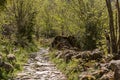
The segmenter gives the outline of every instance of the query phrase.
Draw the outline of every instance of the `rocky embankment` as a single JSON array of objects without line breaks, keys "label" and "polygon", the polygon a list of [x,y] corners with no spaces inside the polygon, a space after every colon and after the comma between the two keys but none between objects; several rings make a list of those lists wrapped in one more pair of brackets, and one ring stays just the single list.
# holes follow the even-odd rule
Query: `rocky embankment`
[{"label": "rocky embankment", "polygon": [[43,55],[49,54],[48,53],[48,49],[41,48],[39,52],[33,53],[30,55],[30,58],[26,64],[24,64],[24,68],[22,72],[18,73],[15,79],[13,80],[66,80],[65,75],[64,75],[58,70],[57,69],[54,64],[50,62],[48,57]]},{"label": "rocky embankment", "polygon": [[[78,80],[120,80],[120,60],[117,60],[116,59],[112,54],[108,54],[106,55],[103,50],[97,49],[86,51],[82,51],[81,52],[80,47],[77,46],[79,45],[74,45],[76,41],[76,39],[75,38],[71,36],[69,37],[58,36],[56,37],[55,38],[52,43],[52,48],[55,48],[59,50],[59,51],[54,54],[55,58],[60,59],[62,59],[67,64],[68,64],[72,61],[77,59],[78,63],[76,67],[75,68],[73,67],[71,71],[75,70],[74,71],[74,73],[79,73],[79,76],[75,76],[78,77]],[[115,56],[117,57],[117,59],[119,59],[119,56]],[[67,67],[66,70],[67,72]],[[119,52],[118,54],[120,54]],[[72,80],[74,80],[73,78]]]}]

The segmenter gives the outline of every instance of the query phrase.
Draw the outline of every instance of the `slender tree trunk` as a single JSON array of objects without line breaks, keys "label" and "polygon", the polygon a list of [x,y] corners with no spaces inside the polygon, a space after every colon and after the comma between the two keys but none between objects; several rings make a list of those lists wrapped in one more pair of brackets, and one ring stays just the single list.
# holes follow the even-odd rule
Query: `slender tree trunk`
[{"label": "slender tree trunk", "polygon": [[[115,35],[119,35],[118,34],[118,12],[116,10],[115,21]],[[116,40],[118,40],[118,37],[116,36]]]},{"label": "slender tree trunk", "polygon": [[119,29],[119,30],[117,30],[119,33],[117,33],[116,37],[118,37],[117,40],[118,38],[117,46],[118,50],[120,50],[120,12],[119,0],[116,0],[116,4],[118,15],[118,24],[119,26],[116,28]]},{"label": "slender tree trunk", "polygon": [[[115,17],[115,35],[119,34],[118,33],[118,12],[116,10]],[[116,40],[118,40],[118,37],[116,35]]]},{"label": "slender tree trunk", "polygon": [[109,19],[109,23],[110,35],[111,41],[112,53],[117,53],[117,46],[116,42],[117,42],[115,37],[115,33],[114,24],[113,13],[112,9],[111,2],[110,0],[106,0],[107,10],[108,8]]}]

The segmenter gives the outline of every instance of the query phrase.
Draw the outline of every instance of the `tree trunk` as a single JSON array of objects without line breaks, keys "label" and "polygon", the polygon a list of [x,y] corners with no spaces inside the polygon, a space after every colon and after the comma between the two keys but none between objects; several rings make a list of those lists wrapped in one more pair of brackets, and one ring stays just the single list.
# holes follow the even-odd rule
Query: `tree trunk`
[{"label": "tree trunk", "polygon": [[119,51],[120,49],[120,11],[119,0],[116,0],[116,5],[118,13],[118,23],[119,25],[117,29],[119,29],[118,31],[119,33],[115,36],[118,36],[118,41],[117,46]]},{"label": "tree trunk", "polygon": [[115,33],[114,24],[113,13],[112,9],[111,2],[110,0],[106,0],[107,10],[108,8],[109,19],[109,23],[110,35],[111,41],[112,53],[117,53],[117,43],[116,45],[117,42],[115,37]]}]

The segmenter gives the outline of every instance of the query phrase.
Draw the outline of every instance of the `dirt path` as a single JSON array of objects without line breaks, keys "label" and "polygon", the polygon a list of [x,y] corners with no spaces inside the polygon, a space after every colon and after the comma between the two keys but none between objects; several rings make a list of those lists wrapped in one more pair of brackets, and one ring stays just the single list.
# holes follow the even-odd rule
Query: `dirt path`
[{"label": "dirt path", "polygon": [[31,53],[31,57],[28,61],[24,66],[24,70],[16,75],[18,76],[13,80],[66,80],[65,76],[58,70],[57,69],[54,64],[49,61],[47,57],[44,56],[43,58],[43,54],[48,54],[48,49],[41,48],[39,52],[32,54]]}]

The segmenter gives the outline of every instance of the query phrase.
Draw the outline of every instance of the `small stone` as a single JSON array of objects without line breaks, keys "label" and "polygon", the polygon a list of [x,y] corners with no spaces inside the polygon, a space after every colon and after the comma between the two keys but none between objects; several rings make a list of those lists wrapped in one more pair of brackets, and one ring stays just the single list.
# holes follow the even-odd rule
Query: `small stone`
[{"label": "small stone", "polygon": [[16,60],[16,58],[14,54],[8,54],[7,57],[8,60],[11,61]]},{"label": "small stone", "polygon": [[18,76],[22,76],[20,77],[24,76],[28,76],[27,75],[26,73],[20,73],[18,74],[16,75]]},{"label": "small stone", "polygon": [[85,75],[79,80],[96,80],[96,78],[94,76],[90,75]]}]

